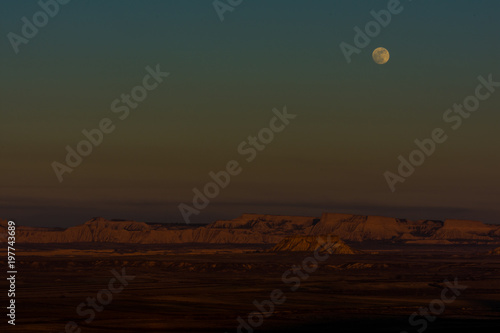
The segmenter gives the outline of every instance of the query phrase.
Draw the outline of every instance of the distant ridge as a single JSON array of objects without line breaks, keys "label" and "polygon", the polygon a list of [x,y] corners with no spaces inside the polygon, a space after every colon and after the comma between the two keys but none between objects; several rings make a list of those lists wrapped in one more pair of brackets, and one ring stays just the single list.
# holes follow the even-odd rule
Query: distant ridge
[{"label": "distant ridge", "polygon": [[[149,223],[123,220],[113,221],[99,217],[93,218],[83,224],[65,229],[59,228],[39,228],[16,226],[16,241],[20,243],[85,243],[89,242],[112,243],[150,244],[200,243],[221,244],[277,244],[287,236],[312,236],[334,234],[344,241],[356,242],[371,241],[395,242],[417,244],[500,244],[500,226],[484,224],[478,221],[456,220],[447,220],[443,221],[425,220],[412,221],[389,217],[328,213],[324,213],[321,218],[296,216],[276,215],[246,214],[232,220],[220,220],[204,226]],[[0,234],[6,234],[7,221],[0,221]]]}]

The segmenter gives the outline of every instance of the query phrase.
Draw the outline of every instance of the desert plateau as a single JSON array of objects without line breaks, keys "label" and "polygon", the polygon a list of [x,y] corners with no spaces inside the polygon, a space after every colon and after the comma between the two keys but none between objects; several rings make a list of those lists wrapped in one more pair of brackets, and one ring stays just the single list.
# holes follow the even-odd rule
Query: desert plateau
[{"label": "desert plateau", "polygon": [[[410,221],[392,218],[325,213],[319,218],[246,214],[229,221],[218,221],[205,226],[170,226],[129,221],[110,221],[97,217],[79,226],[66,229],[18,227],[18,250],[17,313],[21,315],[11,332],[65,332],[67,323],[71,323],[68,328],[88,332],[305,332],[416,332],[424,328],[429,332],[450,332],[477,329],[491,330],[500,324],[500,282],[499,227],[472,221]],[[131,278],[119,293],[113,294],[111,303],[99,292],[108,286],[113,270]],[[95,298],[97,304],[88,305],[88,298]],[[443,295],[454,301],[442,302]]]}]

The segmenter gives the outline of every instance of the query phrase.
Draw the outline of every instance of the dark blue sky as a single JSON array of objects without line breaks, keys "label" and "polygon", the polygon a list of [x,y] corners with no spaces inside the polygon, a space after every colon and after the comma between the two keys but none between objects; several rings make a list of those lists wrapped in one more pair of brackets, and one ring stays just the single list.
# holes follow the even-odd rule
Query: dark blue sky
[{"label": "dark blue sky", "polygon": [[[232,218],[244,212],[311,215],[332,211],[419,218],[466,218],[498,223],[499,181],[498,133],[500,90],[481,104],[480,108],[421,166],[392,194],[383,176],[384,171],[397,169],[397,157],[415,150],[414,139],[427,137],[434,128],[442,126],[444,111],[473,93],[480,75],[500,81],[498,33],[500,29],[499,1],[401,1],[402,10],[348,65],[339,47],[340,42],[353,43],[355,25],[363,28],[372,18],[369,11],[387,9],[387,1],[244,1],[220,21],[211,1],[194,0],[188,1],[70,1],[16,54],[7,37],[8,32],[21,33],[21,17],[31,18],[40,8],[36,1],[2,1],[0,23],[4,37],[0,45],[2,65],[0,134],[1,217],[15,219],[25,225],[74,225],[94,216],[165,222],[183,222],[177,204],[192,200],[192,189],[209,182],[208,172],[222,169],[229,160],[238,158],[237,145],[269,123],[273,108],[286,108],[298,117],[226,187],[194,221],[207,222],[217,218]],[[142,82],[146,67],[158,64],[171,75],[138,106],[76,169],[59,183],[50,163],[64,160],[66,145],[75,146],[82,138],[81,130],[95,127],[103,117],[116,118],[109,108],[112,101]],[[392,57],[386,65],[376,65],[371,59],[371,51],[380,45],[388,49]]]}]

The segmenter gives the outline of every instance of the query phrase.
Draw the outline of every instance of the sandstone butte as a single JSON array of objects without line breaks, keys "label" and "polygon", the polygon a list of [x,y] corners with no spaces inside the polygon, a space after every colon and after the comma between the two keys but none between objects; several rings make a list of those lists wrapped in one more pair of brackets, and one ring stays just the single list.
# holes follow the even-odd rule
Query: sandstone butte
[{"label": "sandstone butte", "polygon": [[[191,243],[230,244],[277,244],[287,236],[313,236],[334,234],[342,240],[352,242],[375,241],[384,241],[419,244],[500,244],[500,225],[486,224],[478,221],[456,220],[422,220],[412,221],[405,219],[387,217],[329,213],[324,213],[320,218],[316,217],[246,214],[232,220],[223,220],[204,225],[164,224],[94,218],[82,224],[65,229],[17,226],[16,231],[16,243],[86,243],[90,242],[150,244]],[[7,221],[0,219],[0,237],[5,238],[7,231]]]}]

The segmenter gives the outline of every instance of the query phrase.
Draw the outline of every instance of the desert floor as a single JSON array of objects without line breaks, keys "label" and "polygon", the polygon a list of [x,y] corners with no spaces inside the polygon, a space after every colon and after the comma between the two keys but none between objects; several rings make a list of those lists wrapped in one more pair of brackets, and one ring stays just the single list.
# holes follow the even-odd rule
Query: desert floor
[{"label": "desert floor", "polygon": [[[421,307],[426,308],[436,299],[440,299],[445,279],[467,286],[456,299],[445,305],[444,311],[433,321],[426,320],[426,332],[456,332],[476,330],[491,331],[500,327],[500,256],[488,256],[489,246],[434,246],[382,245],[374,243],[351,245],[367,252],[359,255],[331,255],[305,278],[298,278],[301,284],[296,291],[290,290],[294,283],[283,281],[282,275],[294,265],[300,265],[313,253],[267,253],[263,247],[201,247],[192,245],[176,246],[141,246],[134,248],[112,245],[97,247],[91,244],[68,245],[65,249],[53,250],[50,245],[19,248],[18,256],[18,278],[16,291],[17,313],[16,327],[9,326],[7,332],[64,332],[66,323],[74,320],[83,332],[237,332],[238,316],[246,319],[249,313],[258,310],[253,303],[270,299],[270,293],[275,289],[280,289],[286,298],[283,304],[276,304],[273,313],[266,313],[261,325],[254,328],[255,332],[417,332],[424,324],[412,326],[409,322],[410,315]],[[95,311],[95,318],[89,323],[76,312],[77,306],[107,288],[114,269],[121,270],[136,277],[99,312]],[[0,284],[3,290],[8,289],[4,279]]]}]

